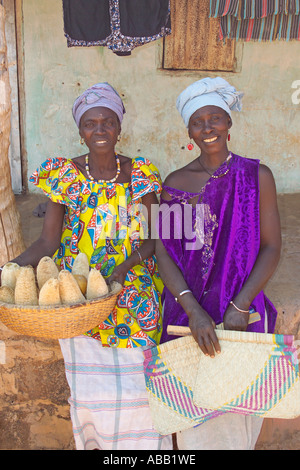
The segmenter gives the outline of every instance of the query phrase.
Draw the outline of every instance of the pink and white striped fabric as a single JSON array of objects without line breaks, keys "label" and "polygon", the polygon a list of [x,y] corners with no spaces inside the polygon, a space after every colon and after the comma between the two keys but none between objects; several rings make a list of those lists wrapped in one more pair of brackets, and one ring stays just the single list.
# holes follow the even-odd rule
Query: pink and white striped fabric
[{"label": "pink and white striped fabric", "polygon": [[64,357],[67,380],[71,391],[69,402],[74,435],[77,450],[90,450],[94,449],[109,450],[172,450],[172,436],[161,436],[153,427],[146,389],[143,364],[144,358],[142,347],[131,349],[111,348],[103,347],[99,341],[85,336],[80,336],[73,338],[60,340],[61,349]]}]

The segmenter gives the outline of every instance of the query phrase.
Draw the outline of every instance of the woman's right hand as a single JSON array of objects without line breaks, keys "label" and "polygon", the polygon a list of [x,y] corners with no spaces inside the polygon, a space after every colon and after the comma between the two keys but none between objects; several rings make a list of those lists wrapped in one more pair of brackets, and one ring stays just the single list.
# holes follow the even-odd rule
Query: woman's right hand
[{"label": "woman's right hand", "polygon": [[205,355],[209,355],[210,357],[214,357],[216,352],[218,355],[221,351],[219,342],[215,332],[215,324],[211,317],[203,310],[202,311],[194,314],[189,317],[189,327],[195,340],[196,340],[200,348]]},{"label": "woman's right hand", "polygon": [[215,323],[209,315],[198,303],[191,293],[187,295],[179,301],[187,314],[189,319],[189,327],[194,338],[198,344],[200,348],[204,354],[211,357],[215,357],[215,353],[220,353],[221,351],[220,345],[215,331]]}]

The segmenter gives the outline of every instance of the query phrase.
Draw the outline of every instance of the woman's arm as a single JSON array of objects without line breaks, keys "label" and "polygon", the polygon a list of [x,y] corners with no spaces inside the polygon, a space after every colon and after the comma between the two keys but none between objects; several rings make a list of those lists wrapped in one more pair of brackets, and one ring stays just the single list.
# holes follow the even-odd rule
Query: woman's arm
[{"label": "woman's arm", "polygon": [[194,338],[205,355],[208,355],[214,358],[215,352],[219,353],[221,351],[219,342],[215,332],[215,323],[209,315],[199,304],[192,293],[187,293],[180,297],[179,293],[189,289],[185,281],[182,273],[176,264],[168,254],[161,240],[159,238],[156,242],[156,254],[158,267],[160,275],[165,285],[174,296],[178,298],[178,301],[187,315],[189,320],[189,326]]},{"label": "woman's arm", "polygon": [[[179,268],[167,252],[161,240],[158,238],[155,244],[155,250],[159,272],[164,284],[178,301],[187,315],[189,320],[189,327],[194,338],[205,355],[215,356],[215,352],[219,353],[221,351],[219,342],[215,332],[215,324],[213,320],[203,308],[199,304],[192,293],[185,294],[181,297],[178,295],[182,292],[189,289],[182,273]],[[166,186],[176,187],[182,180],[181,171],[175,171],[168,176],[165,182]],[[171,199],[170,195],[164,190],[161,195],[162,199],[167,201]]]},{"label": "woman's arm", "polygon": [[[264,165],[260,165],[259,172],[259,180],[260,196],[259,200],[260,212],[260,250],[254,266],[248,278],[240,292],[233,300],[236,306],[243,310],[248,310],[253,300],[265,286],[277,267],[280,258],[281,246],[281,233],[280,220],[277,203],[276,186],[271,170]],[[234,307],[230,305],[225,313],[224,320],[224,329],[246,330],[248,323],[248,315],[237,311]]]},{"label": "woman's arm", "polygon": [[65,206],[61,204],[53,202],[49,199],[47,206],[41,235],[36,241],[21,254],[11,261],[16,263],[22,266],[29,265],[36,267],[41,258],[45,256],[52,256],[58,248],[60,244],[63,222],[65,210]]}]

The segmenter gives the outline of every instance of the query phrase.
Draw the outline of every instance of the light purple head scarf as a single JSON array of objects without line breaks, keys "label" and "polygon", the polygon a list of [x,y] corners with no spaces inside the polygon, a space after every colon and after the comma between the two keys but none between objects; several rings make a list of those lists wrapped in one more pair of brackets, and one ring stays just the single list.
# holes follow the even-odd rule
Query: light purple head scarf
[{"label": "light purple head scarf", "polygon": [[82,93],[75,101],[72,110],[73,117],[79,129],[81,116],[88,110],[94,107],[105,107],[110,109],[116,113],[118,117],[121,125],[123,119],[123,115],[126,111],[122,100],[119,95],[113,87],[106,82],[102,82],[104,83],[99,83],[92,86]]},{"label": "light purple head scarf", "polygon": [[217,106],[223,109],[231,116],[231,110],[240,111],[242,106],[241,101],[243,93],[238,91],[225,80],[220,77],[211,78],[207,77],[196,82],[187,87],[177,98],[176,106],[184,121],[186,127],[188,127],[190,118],[195,111],[200,108],[209,105]]}]

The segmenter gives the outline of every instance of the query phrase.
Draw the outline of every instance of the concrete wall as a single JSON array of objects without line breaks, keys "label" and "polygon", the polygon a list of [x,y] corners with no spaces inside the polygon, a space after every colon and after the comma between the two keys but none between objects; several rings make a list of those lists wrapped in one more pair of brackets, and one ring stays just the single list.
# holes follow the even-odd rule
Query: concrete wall
[{"label": "concrete wall", "polygon": [[[24,27],[24,49],[26,112],[25,144],[28,157],[28,175],[48,156],[76,156],[84,151],[79,142],[78,132],[71,115],[71,108],[74,100],[85,88],[99,81],[108,81],[122,94],[127,111],[123,125],[122,138],[118,149],[126,155],[133,156],[140,154],[149,158],[159,167],[163,178],[171,171],[185,164],[197,155],[197,149],[191,152],[181,148],[188,143],[187,132],[175,107],[176,98],[185,87],[194,81],[208,75],[208,72],[176,72],[160,70],[160,42],[152,43],[134,50],[130,57],[118,57],[106,48],[95,47],[87,48],[67,48],[63,30],[62,0],[23,0]],[[240,72],[234,73],[222,73],[223,77],[245,93],[243,111],[234,115],[234,124],[231,134],[231,150],[247,157],[260,158],[262,162],[270,166],[275,176],[279,192],[300,192],[300,104],[292,104],[292,94],[296,92],[291,86],[296,80],[300,80],[300,42],[253,43],[238,44],[237,53]]]}]

